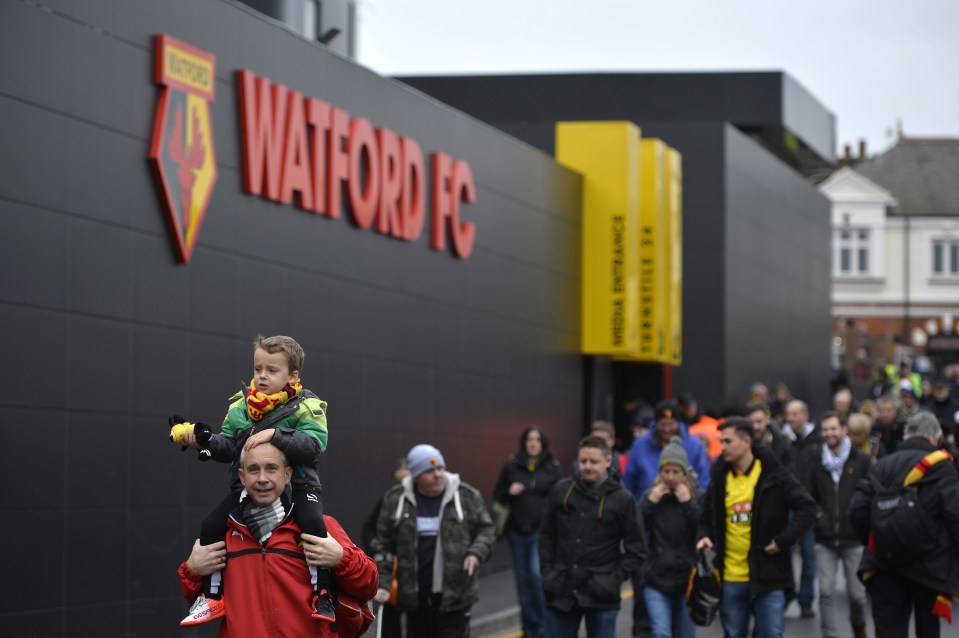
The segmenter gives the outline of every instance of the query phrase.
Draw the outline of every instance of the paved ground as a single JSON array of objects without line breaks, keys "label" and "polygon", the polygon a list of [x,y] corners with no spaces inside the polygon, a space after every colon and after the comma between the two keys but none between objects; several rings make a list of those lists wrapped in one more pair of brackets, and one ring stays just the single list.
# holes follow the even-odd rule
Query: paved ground
[{"label": "paved ground", "polygon": [[[518,608],[516,604],[516,592],[512,572],[507,569],[483,576],[480,581],[480,601],[473,609],[472,638],[517,638],[521,635]],[[817,619],[800,619],[798,604],[794,603],[786,610],[785,638],[812,638],[821,636],[818,615],[818,602],[815,606]],[[851,628],[848,623],[848,606],[841,574],[837,593],[837,616],[841,638],[852,638]],[[625,589],[623,606],[617,621],[617,637],[627,638],[631,636],[632,589]],[[709,628],[697,628],[697,636],[703,638],[721,638],[723,634],[718,618]],[[959,619],[951,625],[942,623],[941,638],[959,638]],[[867,611],[867,629],[870,636],[874,635],[871,619]],[[954,609],[954,615],[959,616],[959,609]],[[585,636],[585,631],[581,631],[580,636]]]}]

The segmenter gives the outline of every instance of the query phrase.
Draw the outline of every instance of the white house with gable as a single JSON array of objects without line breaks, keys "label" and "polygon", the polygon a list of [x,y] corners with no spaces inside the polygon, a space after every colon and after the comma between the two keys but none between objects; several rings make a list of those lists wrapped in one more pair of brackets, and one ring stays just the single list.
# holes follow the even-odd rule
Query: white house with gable
[{"label": "white house with gable", "polygon": [[909,354],[929,354],[939,374],[946,365],[959,361],[959,178],[959,140],[900,138],[894,147],[881,154],[838,169],[819,185],[821,191],[832,203],[833,248],[832,255],[833,292],[832,299],[836,346],[845,346],[844,364],[848,367],[858,351],[873,365],[883,359],[892,361]]}]

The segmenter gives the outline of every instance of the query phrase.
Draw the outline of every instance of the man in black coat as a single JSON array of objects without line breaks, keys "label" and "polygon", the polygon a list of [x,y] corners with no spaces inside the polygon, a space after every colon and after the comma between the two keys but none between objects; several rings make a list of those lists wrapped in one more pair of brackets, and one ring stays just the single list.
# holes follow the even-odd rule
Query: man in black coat
[{"label": "man in black coat", "polygon": [[808,449],[809,458],[807,464],[810,470],[805,482],[818,507],[814,531],[822,636],[828,638],[839,636],[836,620],[834,596],[836,574],[839,566],[843,567],[850,610],[850,620],[855,638],[865,638],[865,615],[866,599],[865,590],[856,573],[862,558],[863,547],[849,520],[848,509],[858,482],[866,477],[872,465],[872,458],[852,444],[847,429],[836,412],[830,411],[820,416],[819,427],[824,443],[817,449]]},{"label": "man in black coat", "polygon": [[895,400],[892,396],[884,395],[876,400],[877,410],[877,416],[872,428],[872,433],[884,446],[888,454],[895,452],[903,437],[903,431],[905,424],[905,420],[900,420]]},{"label": "man in black coat", "polygon": [[741,417],[730,417],[720,426],[723,455],[712,467],[710,483],[703,503],[697,550],[707,547],[715,549],[723,580],[723,592],[719,613],[725,634],[731,638],[747,638],[751,615],[756,616],[754,638],[779,637],[784,630],[785,590],[792,586],[793,576],[789,549],[814,522],[816,506],[809,494],[792,472],[780,464],[769,449],[753,447],[754,431],[750,422]]},{"label": "man in black coat", "polygon": [[[915,633],[924,638],[939,638],[941,617],[951,618],[952,597],[959,592],[959,477],[951,455],[938,447],[942,437],[941,427],[935,416],[928,412],[919,412],[907,421],[902,441],[895,452],[879,460],[872,469],[867,480],[860,481],[851,503],[850,520],[866,546],[859,572],[872,598],[872,611],[877,638],[904,638],[908,636],[909,617],[915,612]],[[935,530],[926,538],[916,538],[916,545],[922,549],[920,557],[899,564],[880,556],[872,534],[872,512],[878,489],[908,484],[916,489],[921,510],[917,515],[927,514]]]},{"label": "man in black coat", "polygon": [[754,401],[747,403],[742,415],[752,424],[755,434],[754,447],[769,448],[783,466],[791,467],[793,452],[791,444],[776,427],[772,427],[770,408],[763,402]]},{"label": "man in black coat", "polygon": [[[803,400],[794,399],[787,404],[785,415],[786,424],[782,429],[783,436],[792,443],[792,464],[791,469],[797,478],[807,476],[810,469],[808,462],[809,455],[808,450],[818,450],[822,442],[822,438],[814,423],[810,421],[809,407]],[[815,541],[812,529],[808,529],[798,543],[802,562],[798,591],[798,600],[803,618],[811,618],[815,616],[812,607],[815,595],[816,565]],[[791,589],[787,596],[790,600],[796,591]]]},{"label": "man in black coat", "polygon": [[959,397],[955,396],[954,392],[948,382],[944,380],[937,380],[934,385],[932,394],[928,406],[930,411],[936,416],[940,423],[944,436],[954,431],[959,422]]},{"label": "man in black coat", "polygon": [[547,605],[546,635],[555,638],[577,635],[579,625],[585,617],[588,638],[615,638],[616,617],[620,606],[620,591],[622,584],[639,566],[645,556],[645,542],[635,500],[610,470],[611,451],[605,440],[597,436],[587,436],[579,442],[579,475],[560,480],[551,490],[540,537],[540,552],[543,588]]}]

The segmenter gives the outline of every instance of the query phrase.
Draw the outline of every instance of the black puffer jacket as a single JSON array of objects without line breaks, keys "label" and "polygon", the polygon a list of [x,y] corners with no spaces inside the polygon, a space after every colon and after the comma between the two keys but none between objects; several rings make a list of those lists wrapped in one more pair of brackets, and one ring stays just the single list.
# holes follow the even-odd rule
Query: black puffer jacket
[{"label": "black puffer jacket", "polygon": [[835,547],[857,545],[861,544],[858,535],[849,520],[848,512],[851,501],[859,481],[866,477],[872,466],[872,458],[855,447],[851,448],[849,456],[844,464],[839,483],[837,485],[821,462],[821,448],[808,450],[807,454],[813,455],[808,462],[810,470],[806,478],[806,486],[817,505],[817,519],[815,525],[816,542]]},{"label": "black puffer jacket", "polygon": [[599,485],[587,486],[579,477],[570,477],[560,480],[551,491],[541,532],[539,548],[541,561],[543,589],[547,605],[568,612],[575,607],[599,609],[619,609],[621,584],[637,569],[645,558],[646,547],[635,499],[615,476],[611,475]]},{"label": "black puffer jacket", "polygon": [[[935,538],[916,539],[925,549],[920,559],[905,565],[894,567],[884,564],[875,553],[865,550],[859,572],[861,576],[874,570],[894,571],[901,577],[942,593],[959,594],[959,475],[953,462],[943,461],[932,466],[917,484],[920,503],[937,523],[938,533]],[[850,512],[850,519],[862,542],[867,544],[870,528],[872,504],[875,493],[874,479],[882,486],[901,485],[910,470],[927,455],[937,449],[929,442],[919,437],[900,442],[897,452],[880,459],[873,467],[868,479],[860,482],[853,497]]]},{"label": "black puffer jacket", "polygon": [[940,424],[944,434],[952,433],[956,426],[955,416],[959,410],[959,397],[950,395],[943,401],[937,401],[933,398],[929,404],[929,409],[936,417]]},{"label": "black puffer jacket", "polygon": [[791,452],[788,458],[788,467],[801,482],[811,469],[810,464],[809,450],[818,450],[823,442],[821,435],[817,426],[811,433],[801,440],[794,440],[785,433],[790,426],[786,425],[782,431],[783,439],[791,446]]},{"label": "black puffer jacket", "polygon": [[905,422],[897,418],[893,423],[884,425],[877,419],[874,423],[871,429],[871,435],[876,437],[880,443],[884,445],[889,454],[894,453],[897,449],[902,440]]},{"label": "black puffer jacket", "polygon": [[649,555],[642,567],[643,583],[667,595],[685,591],[690,573],[696,562],[695,548],[697,528],[701,510],[701,499],[703,495],[694,481],[691,490],[692,498],[683,504],[671,493],[665,494],[658,503],[652,503],[647,491],[640,502],[640,508],[648,541]]},{"label": "black puffer jacket", "polygon": [[[751,593],[757,595],[793,586],[791,554],[788,550],[813,523],[816,515],[816,506],[808,492],[790,470],[780,464],[771,450],[754,447],[753,452],[762,465],[762,471],[756,485],[752,511],[751,544],[748,555]],[[714,545],[720,570],[722,570],[725,551],[726,513],[725,505],[726,479],[730,466],[720,457],[711,468],[711,478],[703,504],[698,537],[709,537]],[[763,549],[774,539],[781,550],[775,554],[767,554]],[[790,522],[790,512],[795,514]]]},{"label": "black puffer jacket", "polygon": [[[548,450],[532,463],[524,452],[519,451],[508,459],[502,469],[494,491],[494,498],[510,505],[510,513],[507,522],[508,529],[526,534],[538,532],[541,526],[551,488],[560,478],[560,465]],[[515,482],[525,485],[525,490],[517,496],[510,496],[508,487]]]}]

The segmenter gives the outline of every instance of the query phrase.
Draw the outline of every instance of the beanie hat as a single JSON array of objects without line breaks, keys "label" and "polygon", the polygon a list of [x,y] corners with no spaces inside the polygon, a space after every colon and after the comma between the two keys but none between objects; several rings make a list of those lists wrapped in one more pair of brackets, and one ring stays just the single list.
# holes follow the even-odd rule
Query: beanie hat
[{"label": "beanie hat", "polygon": [[688,474],[689,470],[688,459],[687,453],[683,446],[681,437],[677,436],[673,436],[668,444],[661,452],[659,463],[660,468],[666,464],[673,464],[678,466],[683,470],[684,474]]},{"label": "beanie hat", "polygon": [[678,405],[681,407],[685,407],[698,402],[694,394],[690,391],[683,391],[678,397]]},{"label": "beanie hat", "polygon": [[662,400],[655,407],[655,420],[657,421],[663,418],[678,419],[679,417],[679,413],[678,406],[673,401],[667,400]]},{"label": "beanie hat", "polygon": [[445,468],[445,461],[440,451],[434,446],[427,444],[421,444],[413,447],[409,452],[407,456],[407,461],[413,480],[425,472],[437,468]]}]

